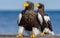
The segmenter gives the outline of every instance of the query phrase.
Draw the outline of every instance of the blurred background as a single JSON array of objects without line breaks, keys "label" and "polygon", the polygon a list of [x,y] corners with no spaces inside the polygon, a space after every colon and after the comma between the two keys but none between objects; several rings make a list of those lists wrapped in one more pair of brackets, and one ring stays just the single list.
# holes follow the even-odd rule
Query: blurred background
[{"label": "blurred background", "polygon": [[[34,2],[34,4],[39,3],[43,3],[45,6],[45,13],[47,13],[50,17],[52,25],[53,31],[54,29],[55,34],[60,34],[60,29],[59,31],[60,27],[60,0],[0,0],[0,34],[17,34],[18,26],[17,21],[19,13],[24,9],[23,4],[24,2],[29,1]],[[36,8],[35,9],[36,11]]]}]

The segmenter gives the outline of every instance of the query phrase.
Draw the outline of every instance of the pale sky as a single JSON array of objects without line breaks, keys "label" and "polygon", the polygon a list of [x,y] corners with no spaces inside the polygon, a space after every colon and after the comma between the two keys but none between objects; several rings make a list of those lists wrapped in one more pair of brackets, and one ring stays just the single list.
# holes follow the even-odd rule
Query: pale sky
[{"label": "pale sky", "polygon": [[[28,1],[26,0],[0,0],[0,10],[17,10],[24,9],[23,4],[25,1]],[[60,0],[27,0],[30,1],[31,1],[35,3],[39,3],[39,2],[44,4],[45,6],[45,10],[59,10],[60,8]]]}]

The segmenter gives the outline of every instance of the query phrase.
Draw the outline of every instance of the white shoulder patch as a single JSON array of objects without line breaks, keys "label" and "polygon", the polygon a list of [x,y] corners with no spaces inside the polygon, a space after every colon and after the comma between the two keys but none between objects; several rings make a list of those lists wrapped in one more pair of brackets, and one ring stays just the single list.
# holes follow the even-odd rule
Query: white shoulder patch
[{"label": "white shoulder patch", "polygon": [[38,13],[38,18],[39,22],[41,22],[42,25],[43,20],[41,15],[42,14]]},{"label": "white shoulder patch", "polygon": [[18,25],[20,23],[22,16],[21,12],[18,17]]},{"label": "white shoulder patch", "polygon": [[44,20],[47,22],[48,21],[50,21],[50,17],[48,16],[44,16]]}]

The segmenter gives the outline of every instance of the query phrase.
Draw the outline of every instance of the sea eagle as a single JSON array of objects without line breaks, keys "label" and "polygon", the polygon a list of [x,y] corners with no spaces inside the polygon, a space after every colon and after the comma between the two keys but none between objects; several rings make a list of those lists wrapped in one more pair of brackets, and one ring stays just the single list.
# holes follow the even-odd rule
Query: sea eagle
[{"label": "sea eagle", "polygon": [[39,30],[40,24],[37,16],[39,15],[36,13],[35,14],[34,7],[34,3],[30,2],[25,2],[24,4],[25,10],[22,11],[19,15],[18,24],[19,26],[18,33],[17,37],[22,37],[23,35],[24,30],[31,31],[32,31],[32,33],[30,37],[33,38],[35,37],[36,38],[36,36],[40,34],[40,28]]},{"label": "sea eagle", "polygon": [[54,35],[54,34],[51,23],[50,18],[47,14],[44,13],[44,5],[40,3],[39,3],[35,5],[38,9],[37,12],[39,13],[40,17],[42,17],[43,20],[42,21],[39,17],[40,22],[42,22],[41,30],[43,34],[49,34]]}]

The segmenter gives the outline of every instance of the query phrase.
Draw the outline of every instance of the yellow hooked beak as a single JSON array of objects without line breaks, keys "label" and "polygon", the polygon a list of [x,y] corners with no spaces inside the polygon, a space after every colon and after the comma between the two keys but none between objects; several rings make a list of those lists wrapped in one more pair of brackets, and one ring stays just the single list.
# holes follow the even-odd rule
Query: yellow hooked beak
[{"label": "yellow hooked beak", "polygon": [[40,4],[37,4],[34,6],[39,7],[40,7]]},{"label": "yellow hooked beak", "polygon": [[23,5],[24,7],[28,7],[29,5],[26,1]]}]

